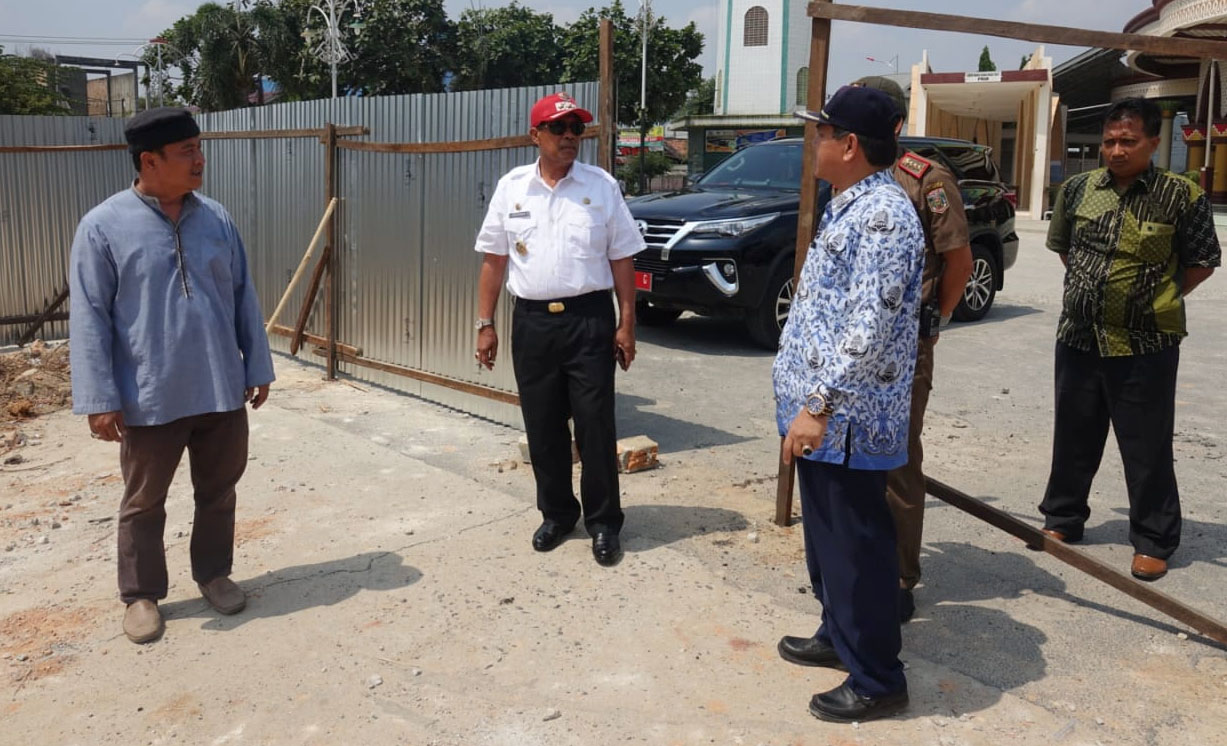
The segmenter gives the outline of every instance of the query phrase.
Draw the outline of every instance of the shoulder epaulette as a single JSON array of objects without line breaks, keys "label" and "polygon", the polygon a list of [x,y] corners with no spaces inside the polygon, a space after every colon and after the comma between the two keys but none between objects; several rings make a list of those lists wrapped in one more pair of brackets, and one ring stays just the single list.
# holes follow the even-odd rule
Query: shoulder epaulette
[{"label": "shoulder epaulette", "polygon": [[899,160],[898,165],[901,170],[913,177],[920,180],[933,166],[931,162],[913,153],[908,152]]}]

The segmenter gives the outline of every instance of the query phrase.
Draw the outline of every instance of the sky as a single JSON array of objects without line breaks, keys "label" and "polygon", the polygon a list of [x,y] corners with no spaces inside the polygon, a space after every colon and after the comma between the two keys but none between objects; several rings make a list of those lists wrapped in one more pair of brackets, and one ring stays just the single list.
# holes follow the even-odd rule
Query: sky
[{"label": "sky", "polygon": [[[9,52],[25,50],[32,45],[65,55],[132,58],[142,40],[152,37],[201,4],[195,0],[0,0],[0,43]],[[1031,53],[1036,45],[991,37],[837,22],[833,26],[829,79],[832,87],[865,75],[891,72],[891,64],[865,59],[890,60],[898,55],[899,70],[907,71],[927,49],[934,72],[975,71],[983,45],[987,44],[999,69],[1016,69],[1023,55]],[[1150,6],[1150,0],[851,0],[840,3],[944,13],[1120,32],[1131,17]],[[707,76],[714,75],[718,5],[716,0],[651,0],[653,11],[675,28],[693,21],[707,39],[700,60]],[[557,23],[572,22],[585,8],[604,6],[606,0],[520,0],[533,10],[552,13]],[[444,0],[449,16],[455,20],[466,7],[497,7],[506,3],[499,0]],[[1046,46],[1046,51],[1055,66],[1084,50],[1072,47]],[[115,42],[79,44],[57,43],[49,37],[115,38]],[[623,0],[630,14],[637,11],[640,0]],[[12,39],[17,35],[49,40]]]}]

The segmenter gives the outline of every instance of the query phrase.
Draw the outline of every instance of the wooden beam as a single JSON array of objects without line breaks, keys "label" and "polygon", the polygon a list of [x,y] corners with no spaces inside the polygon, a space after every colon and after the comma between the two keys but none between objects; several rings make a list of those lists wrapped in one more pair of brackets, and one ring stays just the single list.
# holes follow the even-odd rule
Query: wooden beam
[{"label": "wooden beam", "polygon": [[[327,246],[333,249],[327,253],[330,261],[328,269],[326,287],[326,318],[327,350],[326,380],[335,380],[337,367],[337,330],[339,311],[339,283],[337,277],[339,269],[339,252],[336,247],[336,221],[334,216],[329,221]],[[325,131],[325,174],[326,188],[325,201],[331,203],[335,198],[336,180],[337,146],[336,127],[328,122]]]},{"label": "wooden beam", "polygon": [[[23,325],[32,323],[39,319],[42,314],[24,314],[22,315],[16,315],[0,317],[0,326],[8,326]],[[45,321],[60,321],[67,320],[69,316],[68,312],[57,312],[49,315]]]},{"label": "wooden beam", "polygon": [[955,15],[831,3],[827,0],[817,0],[808,4],[808,15],[817,19],[844,21],[909,28],[977,34],[1031,42],[1144,52],[1166,56],[1225,60],[1227,56],[1227,42],[1187,38],[1178,38],[1088,30],[1069,27],[1026,23]]},{"label": "wooden beam", "polygon": [[1080,549],[1053,539],[1039,529],[930,477],[925,479],[928,493],[1024,541],[1030,547],[1039,549],[1109,585],[1116,589],[1220,643],[1227,645],[1227,625],[1185,604],[1145,583],[1140,582]]},{"label": "wooden beam", "polygon": [[[356,356],[361,356],[363,351],[362,348],[337,342],[337,348],[340,354]],[[327,339],[321,336],[309,333],[302,333],[302,337],[304,341],[318,346],[324,349],[327,345]],[[284,325],[277,324],[273,326],[270,332],[279,336],[292,337],[294,330]]]},{"label": "wooden beam", "polygon": [[[412,154],[426,154],[459,153],[527,147],[532,147],[532,141],[528,134],[480,140],[450,142],[414,143],[396,143],[353,141],[344,141],[337,144],[338,149],[369,152]],[[606,128],[599,124],[587,128],[580,139],[588,139],[600,137]]]},{"label": "wooden beam", "polygon": [[[519,406],[520,400],[517,394],[477,384],[450,378],[429,372],[389,363],[369,359],[339,351],[339,356],[343,362],[408,378],[513,405]],[[325,350],[317,348],[314,353],[321,356],[326,354]]]},{"label": "wooden beam", "polygon": [[46,307],[35,319],[29,329],[18,339],[18,346],[24,345],[33,340],[36,335],[50,317],[56,310],[69,296],[69,286],[66,281],[63,287]]},{"label": "wooden beam", "polygon": [[304,337],[305,328],[315,304],[321,281],[330,263],[332,248],[331,244],[327,244],[313,271],[310,281],[291,336],[290,349],[290,355],[296,355]]},{"label": "wooden beam", "polygon": [[597,164],[611,174],[615,172],[614,153],[616,134],[613,124],[616,120],[616,94],[613,67],[613,28],[612,21],[608,19],[601,19],[599,29],[599,97],[597,119],[600,124],[607,125],[600,128]]},{"label": "wooden beam", "polygon": [[[282,129],[278,130],[201,132],[201,140],[232,140],[318,138],[323,142],[326,134],[326,129]],[[0,153],[35,153],[127,150],[127,144],[95,144],[91,145],[6,146],[0,147]],[[369,128],[362,126],[336,128],[336,136],[356,136],[369,134]]]},{"label": "wooden beam", "polygon": [[[327,135],[327,127],[312,129],[287,129],[236,131],[223,131],[201,132],[201,140],[234,140],[317,138],[323,143]],[[353,126],[349,127],[336,127],[335,131],[337,136],[353,136],[369,134],[369,128],[362,126]]]},{"label": "wooden beam", "polygon": [[[805,122],[800,203],[794,261],[794,287],[800,275],[809,247],[817,228],[817,204],[818,182],[814,177],[817,124],[809,120]],[[826,85],[829,57],[831,24],[829,20],[814,18],[811,23],[811,37],[807,99],[807,108],[814,110],[820,109],[825,101]],[[775,523],[786,527],[791,520],[795,477],[795,464],[784,464],[781,454],[778,466]],[[832,0],[817,0],[828,5]]]},{"label": "wooden beam", "polygon": [[0,147],[0,153],[40,153],[94,151],[108,151],[127,150],[127,144],[98,144],[96,145],[57,145],[35,146],[6,146]]}]

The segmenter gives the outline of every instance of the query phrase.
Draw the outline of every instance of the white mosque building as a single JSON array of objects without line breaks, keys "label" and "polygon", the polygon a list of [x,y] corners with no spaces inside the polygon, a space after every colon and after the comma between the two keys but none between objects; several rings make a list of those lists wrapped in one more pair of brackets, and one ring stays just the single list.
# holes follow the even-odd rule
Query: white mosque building
[{"label": "white mosque building", "polygon": [[772,113],[790,115],[798,108],[804,108],[808,81],[808,66],[811,22],[806,13],[807,3],[803,0],[719,0],[719,23],[716,42],[716,85],[714,115],[762,115]]}]

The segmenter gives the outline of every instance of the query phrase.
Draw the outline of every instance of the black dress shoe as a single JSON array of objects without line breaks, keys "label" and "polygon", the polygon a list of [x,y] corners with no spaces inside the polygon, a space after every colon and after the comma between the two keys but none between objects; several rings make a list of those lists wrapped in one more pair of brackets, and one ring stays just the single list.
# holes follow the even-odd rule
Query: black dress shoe
[{"label": "black dress shoe", "polygon": [[899,593],[899,618],[900,624],[908,623],[914,615],[915,611],[915,603],[912,589],[900,588]]},{"label": "black dress shoe", "polygon": [[553,550],[562,543],[567,534],[571,532],[573,526],[565,526],[549,520],[545,520],[532,536],[532,544],[535,551],[546,552]]},{"label": "black dress shoe", "polygon": [[849,683],[846,682],[835,689],[814,695],[809,706],[810,713],[821,720],[840,723],[861,722],[894,715],[907,707],[909,699],[906,689],[897,693],[875,698],[862,696],[853,691]]},{"label": "black dress shoe", "polygon": [[614,566],[623,558],[623,552],[620,545],[620,540],[617,534],[605,532],[598,532],[593,538],[592,552],[597,563],[603,566]]},{"label": "black dress shoe", "polygon": [[788,636],[783,636],[777,645],[777,649],[781,657],[788,662],[804,666],[818,666],[844,669],[844,666],[833,647],[821,641],[817,637],[807,638]]}]

